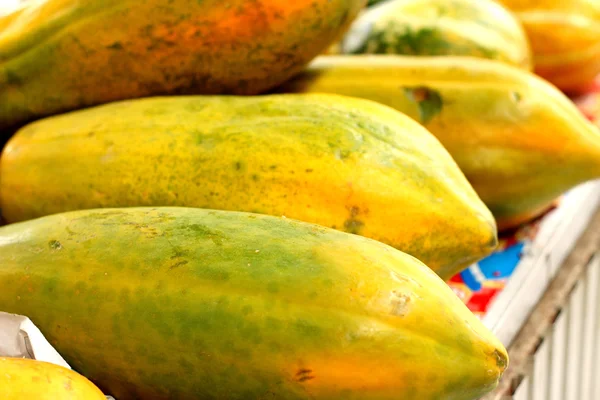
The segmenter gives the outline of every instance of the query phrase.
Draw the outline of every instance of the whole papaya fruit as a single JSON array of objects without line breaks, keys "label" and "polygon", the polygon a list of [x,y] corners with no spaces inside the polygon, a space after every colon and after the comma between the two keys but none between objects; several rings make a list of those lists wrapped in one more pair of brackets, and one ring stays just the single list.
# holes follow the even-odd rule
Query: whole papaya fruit
[{"label": "whole papaya fruit", "polygon": [[333,95],[303,94],[271,96],[184,96],[140,99],[113,103],[36,121],[20,130],[5,147],[0,163],[0,202],[3,214],[9,223],[59,212],[86,208],[140,206],[184,206],[254,212],[298,219],[377,239],[417,257],[446,279],[492,251],[497,243],[494,219],[451,157],[437,139],[416,122],[388,107],[366,100]]},{"label": "whole papaya fruit", "polygon": [[600,132],[584,117],[571,100],[553,86],[532,73],[497,61],[468,57],[417,57],[386,55],[356,55],[352,56],[323,56],[314,61],[304,73],[279,88],[279,92],[308,93],[332,93],[373,100],[392,107],[418,121],[437,137],[456,161],[478,194],[494,215],[500,230],[514,227],[537,216],[544,211],[565,191],[583,182],[600,177]]},{"label": "whole papaya fruit", "polygon": [[117,100],[164,94],[255,94],[281,83],[294,74],[337,39],[364,5],[367,0],[146,0],[33,0],[13,13],[0,18],[0,130],[45,116]]},{"label": "whole papaya fruit", "polygon": [[374,240],[284,218],[256,214],[185,208],[127,208],[76,211],[0,227],[0,310],[28,315],[69,363],[117,400],[210,399],[245,400],[274,399],[307,400],[474,400],[495,387],[509,360],[505,349],[442,280],[417,259]]},{"label": "whole papaya fruit", "polygon": [[507,10],[493,0],[390,0],[368,10],[360,15],[352,24],[349,31],[338,44],[339,53],[350,54],[390,54],[436,56],[456,55],[478,57],[499,60],[528,70],[532,70],[532,58],[527,36],[519,21]]},{"label": "whole papaya fruit", "polygon": [[496,0],[513,11],[525,28],[531,44],[534,56],[535,72],[561,89],[568,92],[583,92],[600,72],[600,1],[596,0]]}]

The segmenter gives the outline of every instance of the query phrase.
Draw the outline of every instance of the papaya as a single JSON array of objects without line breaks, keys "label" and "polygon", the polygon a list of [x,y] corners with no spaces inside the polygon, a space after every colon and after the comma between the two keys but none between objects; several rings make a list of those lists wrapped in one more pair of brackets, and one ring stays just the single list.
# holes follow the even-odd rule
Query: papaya
[{"label": "papaya", "polygon": [[70,210],[130,206],[181,206],[252,212],[292,218],[366,236],[384,242],[415,256],[446,278],[493,251],[497,243],[497,233],[493,217],[439,141],[418,123],[390,108],[371,101],[333,95],[301,94],[262,96],[186,96],[149,98],[117,102],[36,121],[20,130],[7,144],[0,159],[0,206],[7,222],[14,222]]},{"label": "papaya", "polygon": [[534,56],[535,72],[566,92],[579,93],[585,91],[600,72],[600,3],[596,0],[496,0],[513,12],[523,25],[529,38]]},{"label": "papaya", "polygon": [[17,358],[0,357],[0,398],[4,400],[24,400],[28,399],[43,400],[107,400],[102,392],[86,378],[67,368],[50,363],[36,360]]},{"label": "papaya", "polygon": [[0,309],[28,315],[69,363],[116,399],[273,399],[416,400],[473,400],[495,387],[509,360],[503,346],[437,275],[416,259],[377,241],[292,219],[241,212],[169,207],[143,207],[73,211],[0,227]]},{"label": "papaya", "polygon": [[455,160],[480,197],[495,216],[499,231],[512,228],[539,215],[550,206],[556,197],[580,183],[600,177],[600,134],[571,101],[552,85],[532,73],[501,62],[479,58],[455,56],[438,57],[381,55],[350,55],[346,56],[323,56],[314,61],[304,73],[278,88],[275,92],[307,93],[312,92],[332,93],[373,100],[392,107],[418,121],[437,137]]},{"label": "papaya", "polygon": [[349,31],[338,44],[339,53],[348,54],[390,54],[436,56],[454,55],[480,57],[502,61],[528,70],[532,70],[532,58],[528,40],[524,30],[519,21],[507,10],[493,0],[391,0],[371,8],[364,12],[353,22]]},{"label": "papaya", "polygon": [[0,131],[42,117],[113,101],[154,95],[195,94],[256,94],[283,82],[340,37],[367,0],[231,0],[146,0],[34,0],[12,13],[0,18]]}]

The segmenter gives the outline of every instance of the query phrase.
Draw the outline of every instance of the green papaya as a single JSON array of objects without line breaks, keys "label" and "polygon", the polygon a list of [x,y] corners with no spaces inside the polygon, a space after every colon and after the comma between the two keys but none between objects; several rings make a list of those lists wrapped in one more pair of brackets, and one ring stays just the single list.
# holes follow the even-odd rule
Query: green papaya
[{"label": "green papaya", "polygon": [[50,342],[75,369],[118,400],[207,399],[251,400],[257,399],[356,400],[473,400],[494,388],[507,365],[507,354],[501,343],[477,319],[442,280],[418,260],[377,241],[286,218],[236,212],[182,208],[127,208],[87,210],[58,214],[0,228],[0,310],[29,316]]}]

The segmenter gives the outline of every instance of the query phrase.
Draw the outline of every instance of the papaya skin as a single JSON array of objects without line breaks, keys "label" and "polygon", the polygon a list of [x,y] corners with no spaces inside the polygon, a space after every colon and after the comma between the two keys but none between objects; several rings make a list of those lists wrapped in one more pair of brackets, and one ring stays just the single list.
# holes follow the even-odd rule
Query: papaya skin
[{"label": "papaya skin", "polygon": [[446,279],[470,264],[492,252],[498,241],[493,217],[474,191],[452,158],[435,137],[414,121],[390,108],[370,101],[334,95],[305,94],[270,96],[184,96],[141,99],[114,103],[37,121],[21,129],[6,146],[0,160],[0,206],[7,222],[15,222],[60,212],[81,209],[132,206],[182,206],[253,212],[288,217],[374,238],[419,258]]},{"label": "papaya skin", "polygon": [[373,100],[392,107],[418,121],[438,138],[455,160],[478,194],[494,215],[499,231],[512,228],[535,217],[548,208],[557,197],[578,184],[600,177],[600,134],[597,128],[586,119],[573,103],[555,87],[531,73],[497,61],[467,57],[417,57],[386,55],[359,55],[355,56],[322,56],[315,60],[304,73],[278,88],[277,92],[300,93],[331,93]]},{"label": "papaya skin", "polygon": [[256,94],[281,83],[300,70],[339,36],[364,5],[366,0],[235,0],[231,1],[199,0],[38,0],[0,19],[0,131],[46,116],[117,100],[166,94]]},{"label": "papaya skin", "polygon": [[119,399],[192,399],[205,398],[243,400],[271,398],[283,399],[406,400],[473,400],[494,388],[507,365],[507,353],[502,345],[438,276],[416,259],[374,240],[284,218],[245,213],[184,208],[125,208],[76,211],[0,227],[0,309],[30,316],[47,338],[72,366],[98,384],[107,393]]},{"label": "papaya skin", "polygon": [[574,94],[583,93],[588,86],[600,73],[600,2],[592,0],[497,0],[513,12],[522,23],[530,40],[534,56],[535,72],[555,85],[562,90]]},{"label": "papaya skin", "polygon": [[339,52],[347,54],[388,54],[434,56],[470,56],[498,60],[528,70],[532,70],[532,54],[526,34],[519,21],[507,10],[493,0],[391,0],[360,14],[339,44]]},{"label": "papaya skin", "polygon": [[86,378],[67,368],[46,362],[28,359],[0,357],[0,397],[4,400],[22,400],[26,399],[47,400],[107,400],[102,392]]}]

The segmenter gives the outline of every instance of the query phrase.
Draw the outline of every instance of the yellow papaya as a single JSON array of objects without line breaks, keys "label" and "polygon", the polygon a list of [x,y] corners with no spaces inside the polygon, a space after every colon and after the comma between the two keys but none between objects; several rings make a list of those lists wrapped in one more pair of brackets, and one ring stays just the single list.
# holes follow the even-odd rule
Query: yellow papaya
[{"label": "yellow papaya", "polygon": [[67,368],[50,363],[36,360],[17,358],[0,357],[0,399],[6,400],[107,400],[102,392],[87,379],[79,374]]},{"label": "yellow papaya", "polygon": [[150,98],[118,102],[35,121],[22,129],[7,143],[0,160],[0,201],[2,212],[8,223],[69,210],[129,206],[185,206],[261,213],[298,219],[374,238],[415,256],[446,278],[490,253],[497,244],[497,233],[493,217],[469,184],[455,162],[436,138],[416,122],[392,109],[374,102],[335,95],[305,94],[262,96],[185,96]]},{"label": "yellow papaya", "polygon": [[530,41],[534,56],[535,72],[561,89],[570,92],[581,92],[589,85],[600,72],[600,2],[596,0],[497,0],[515,13],[524,26]]},{"label": "yellow papaya", "polygon": [[392,107],[420,122],[438,138],[456,161],[480,197],[494,214],[499,230],[511,228],[540,214],[563,192],[584,181],[600,177],[600,133],[582,114],[573,103],[557,89],[532,73],[497,61],[467,57],[421,57],[374,55],[353,56],[322,56],[315,60],[304,73],[279,88],[278,92],[318,92],[339,94],[373,100]]},{"label": "yellow papaya", "polygon": [[519,21],[507,10],[493,0],[391,0],[369,9],[358,17],[351,26],[349,31],[332,51],[347,54],[387,54],[443,56],[448,55],[472,56],[499,60],[528,70],[532,70],[532,57],[527,37]]},{"label": "yellow papaya", "polygon": [[30,316],[49,340],[71,365],[119,400],[185,400],[208,399],[249,400],[271,399],[302,400],[474,400],[494,388],[509,362],[505,348],[439,277],[416,259],[379,242],[311,224],[266,215],[202,209],[158,207],[86,210],[57,214],[0,228],[0,309]]},{"label": "yellow papaya", "polygon": [[147,0],[34,0],[13,13],[0,18],[0,130],[45,116],[117,100],[155,95],[192,93],[205,94],[255,94],[283,82],[336,40],[364,5],[367,0],[231,0]]}]

